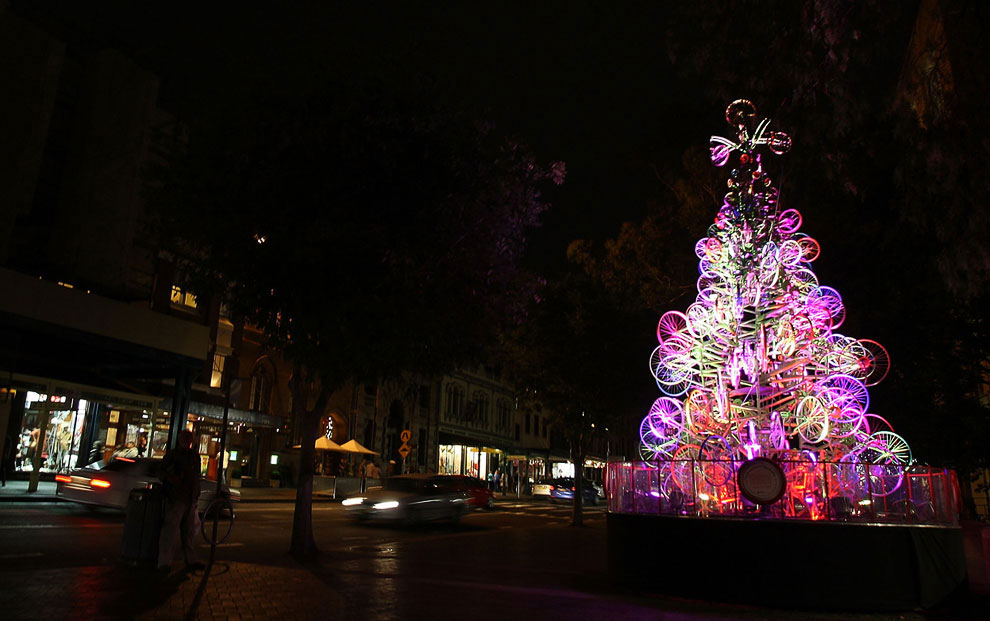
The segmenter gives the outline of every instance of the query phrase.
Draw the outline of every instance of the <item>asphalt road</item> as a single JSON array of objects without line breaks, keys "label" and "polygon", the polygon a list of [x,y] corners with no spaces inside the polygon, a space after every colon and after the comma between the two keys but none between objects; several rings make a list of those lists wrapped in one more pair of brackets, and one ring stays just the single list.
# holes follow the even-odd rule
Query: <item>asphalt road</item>
[{"label": "asphalt road", "polygon": [[[124,525],[124,513],[107,509],[94,509],[68,502],[53,503],[0,503],[0,563],[12,568],[35,569],[57,566],[77,566],[115,563],[119,555]],[[357,524],[347,516],[339,503],[316,502],[313,508],[314,532],[319,548],[324,554],[343,553],[373,553],[415,543],[447,538],[477,538],[497,529],[566,526],[570,521],[570,509],[566,506],[527,502],[518,503],[503,501],[492,511],[477,510],[470,513],[457,525],[441,522],[406,528],[381,524]],[[294,506],[290,503],[239,503],[233,529],[229,538],[217,547],[216,558],[234,561],[253,561],[284,556],[289,547]],[[589,526],[604,524],[604,508],[587,506],[584,519]],[[209,551],[209,545],[201,539],[199,546],[204,559]]]}]

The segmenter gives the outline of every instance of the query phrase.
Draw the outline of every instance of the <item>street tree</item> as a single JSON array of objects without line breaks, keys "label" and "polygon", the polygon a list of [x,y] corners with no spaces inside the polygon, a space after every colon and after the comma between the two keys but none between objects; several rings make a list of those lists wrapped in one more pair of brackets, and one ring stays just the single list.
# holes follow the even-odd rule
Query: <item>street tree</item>
[{"label": "street tree", "polygon": [[320,418],[332,393],[348,381],[378,381],[404,372],[441,373],[481,357],[500,326],[522,315],[519,300],[535,283],[519,268],[528,230],[536,226],[548,204],[540,192],[547,181],[563,182],[563,163],[541,167],[521,143],[500,137],[491,126],[436,107],[414,93],[388,95],[380,89],[361,91],[336,83],[301,101],[263,96],[239,111],[188,120],[188,139],[154,175],[158,188],[152,198],[162,250],[176,260],[189,288],[201,296],[220,296],[234,315],[260,328],[267,344],[292,365],[292,408],[302,452],[290,552],[301,559],[316,554],[311,507],[314,449]]}]

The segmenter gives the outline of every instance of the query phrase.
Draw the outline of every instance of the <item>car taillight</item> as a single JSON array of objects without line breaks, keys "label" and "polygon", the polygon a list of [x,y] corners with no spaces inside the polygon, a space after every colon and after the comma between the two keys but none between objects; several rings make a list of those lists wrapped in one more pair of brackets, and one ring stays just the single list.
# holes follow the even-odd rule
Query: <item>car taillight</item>
[{"label": "car taillight", "polygon": [[549,491],[554,491],[556,489],[555,486],[551,485],[549,487]]},{"label": "car taillight", "polygon": [[64,475],[56,475],[55,477],[55,481],[65,483],[70,483],[72,482],[72,478],[70,476]]},{"label": "car taillight", "polygon": [[577,489],[574,487],[572,487],[571,490],[574,491]]},{"label": "car taillight", "polygon": [[116,457],[115,460],[125,462],[131,463],[135,463],[135,460],[130,458],[122,457]]},{"label": "car taillight", "polygon": [[108,488],[112,485],[109,481],[101,479],[91,479],[89,484],[93,487],[102,488]]}]

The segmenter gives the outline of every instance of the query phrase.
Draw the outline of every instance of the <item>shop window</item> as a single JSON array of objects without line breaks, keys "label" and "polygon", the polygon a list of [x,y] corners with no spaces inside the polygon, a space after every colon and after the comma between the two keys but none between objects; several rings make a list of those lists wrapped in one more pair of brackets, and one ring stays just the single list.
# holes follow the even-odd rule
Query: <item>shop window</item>
[{"label": "shop window", "polygon": [[155,456],[153,430],[153,412],[140,409],[125,409],[61,395],[48,395],[27,391],[21,430],[17,437],[13,458],[15,470],[25,472],[33,470],[37,466],[43,473],[64,471],[116,456],[133,458],[144,456]]},{"label": "shop window", "polygon": [[175,306],[185,307],[195,309],[197,308],[197,299],[195,295],[173,284],[171,292],[171,303]]}]

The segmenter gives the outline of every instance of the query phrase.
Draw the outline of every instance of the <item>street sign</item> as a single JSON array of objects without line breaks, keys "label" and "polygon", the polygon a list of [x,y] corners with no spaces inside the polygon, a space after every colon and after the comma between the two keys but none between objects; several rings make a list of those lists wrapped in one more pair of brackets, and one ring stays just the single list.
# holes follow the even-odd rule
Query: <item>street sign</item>
[{"label": "street sign", "polygon": [[398,452],[404,460],[411,452],[411,447],[407,444],[411,438],[411,431],[407,429],[400,432],[400,438],[402,443],[398,450]]}]

